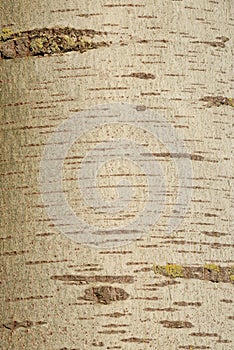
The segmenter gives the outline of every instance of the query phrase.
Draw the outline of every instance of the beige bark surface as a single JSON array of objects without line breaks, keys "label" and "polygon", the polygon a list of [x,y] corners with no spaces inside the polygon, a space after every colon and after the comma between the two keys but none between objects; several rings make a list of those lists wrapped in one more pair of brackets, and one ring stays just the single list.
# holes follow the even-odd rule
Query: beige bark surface
[{"label": "beige bark surface", "polygon": [[[1,336],[0,349],[5,350],[22,350],[155,349],[159,350],[196,349],[233,350],[233,282],[234,278],[232,209],[233,191],[232,149],[233,97],[233,2],[229,0],[179,0],[153,1],[127,0],[67,1],[55,0],[49,1],[3,0],[1,19],[1,122],[1,266]],[[177,173],[174,158],[163,144],[148,135],[147,144],[161,165],[168,190],[163,213],[149,232],[125,245],[108,248],[92,247],[75,242],[60,233],[58,228],[47,214],[39,186],[39,170],[44,148],[50,135],[72,114],[100,104],[127,102],[144,112],[144,107],[165,118],[175,129],[179,139],[184,141],[193,170],[192,199],[187,211],[174,233],[167,233],[168,220],[173,216],[172,204],[178,190]],[[95,215],[82,206],[74,178],[79,162],[75,157],[84,156],[91,144],[104,139],[108,133],[104,128],[81,137],[64,162],[64,190],[76,213],[92,223],[99,223],[103,227],[111,227],[112,221],[99,213]],[[139,165],[122,161],[102,168],[102,176],[108,180],[99,189],[104,198],[111,199],[116,193],[113,189],[114,173],[121,169],[121,176],[130,174],[136,189],[147,185],[145,177],[139,177]],[[132,199],[129,215],[136,215],[144,198],[139,190]],[[126,129],[126,124],[123,131],[126,137],[145,142],[145,136],[135,130]],[[112,127],[109,131],[112,138],[120,131]],[[116,228],[124,218],[115,216]],[[60,28],[56,34],[44,29]],[[74,28],[83,32],[71,32],[65,27]],[[62,39],[61,47],[56,43]],[[72,40],[75,36],[78,46]]]}]

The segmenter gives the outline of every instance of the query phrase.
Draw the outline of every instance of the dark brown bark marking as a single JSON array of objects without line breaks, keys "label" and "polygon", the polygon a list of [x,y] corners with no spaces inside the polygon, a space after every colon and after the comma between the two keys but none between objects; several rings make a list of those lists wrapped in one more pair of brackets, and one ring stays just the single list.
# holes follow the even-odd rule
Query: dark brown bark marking
[{"label": "dark brown bark marking", "polygon": [[130,254],[134,253],[131,251],[100,251],[99,254],[119,254],[121,255]]},{"label": "dark brown bark marking", "polygon": [[200,302],[186,302],[182,301],[180,302],[176,302],[172,303],[175,305],[182,306],[193,306],[198,307],[202,305],[202,303]]},{"label": "dark brown bark marking", "polygon": [[127,332],[124,330],[106,330],[104,331],[98,331],[99,334],[123,334]]},{"label": "dark brown bark marking", "polygon": [[20,297],[13,299],[7,299],[8,302],[25,301],[23,300],[40,300],[44,299],[53,298],[53,296],[31,296],[29,297]]},{"label": "dark brown bark marking", "polygon": [[147,307],[149,308],[145,308],[144,311],[149,312],[161,311],[166,312],[174,312],[178,310],[178,309],[167,307],[169,308],[155,308]]},{"label": "dark brown bark marking", "polygon": [[107,317],[105,316],[115,318],[123,317],[128,315],[132,315],[131,314],[127,314],[119,312],[113,312],[115,313],[103,314],[99,314],[96,316],[101,317],[99,316]]},{"label": "dark brown bark marking", "polygon": [[108,283],[119,283],[123,284],[128,283],[134,283],[134,277],[132,276],[107,276],[97,275],[91,276],[71,275],[62,275],[60,276],[52,276],[51,279],[66,282],[77,282],[77,284],[82,284],[95,282]]},{"label": "dark brown bark marking", "polygon": [[142,79],[155,79],[155,75],[148,73],[138,72],[140,73],[132,73],[128,75],[122,75],[122,77],[130,77]]},{"label": "dark brown bark marking", "polygon": [[34,326],[38,326],[48,324],[45,322],[41,321],[35,322],[27,320],[25,321],[20,322],[16,321],[13,321],[8,323],[4,323],[3,322],[2,327],[12,331],[18,328],[26,328],[28,329]]},{"label": "dark brown bark marking", "polygon": [[194,349],[212,349],[208,346],[203,345],[199,346],[187,345],[185,346],[179,346],[179,349],[196,350]]},{"label": "dark brown bark marking", "polygon": [[0,253],[0,256],[16,256],[20,254],[25,254],[29,252],[29,250],[25,251],[15,251]]},{"label": "dark brown bark marking", "polygon": [[94,301],[98,303],[106,304],[110,304],[112,302],[121,300],[125,300],[129,298],[129,294],[124,290],[121,288],[117,288],[110,286],[99,286],[97,287],[93,287],[85,290],[85,293],[83,299],[86,300]]},{"label": "dark brown bark marking", "polygon": [[29,261],[24,264],[28,265],[35,265],[42,264],[55,263],[68,262],[71,260],[67,260],[66,259],[62,260],[50,260],[46,261],[48,260],[34,261]]},{"label": "dark brown bark marking", "polygon": [[94,341],[92,344],[93,346],[100,347],[104,346],[104,343],[102,342],[98,342]]},{"label": "dark brown bark marking", "polygon": [[196,333],[195,331],[194,333],[190,333],[191,336],[204,337],[218,337],[218,334],[217,333],[213,333],[199,332]]},{"label": "dark brown bark marking", "polygon": [[230,39],[224,36],[220,36],[222,37],[216,37],[217,40],[215,41],[195,41],[192,43],[200,43],[209,45],[213,47],[216,47],[225,48],[225,43],[230,40]]},{"label": "dark brown bark marking", "polygon": [[221,96],[206,96],[200,99],[200,101],[208,102],[207,103],[206,107],[218,107],[224,105],[234,107],[234,98],[230,98]]},{"label": "dark brown bark marking", "polygon": [[121,340],[122,342],[126,342],[139,343],[151,343],[149,342],[153,339],[146,339],[134,337],[130,337],[132,338],[122,339]]},{"label": "dark brown bark marking", "polygon": [[162,321],[158,322],[164,326],[162,327],[169,328],[192,328],[193,326],[194,325],[190,322],[186,321],[175,321],[162,320]]}]

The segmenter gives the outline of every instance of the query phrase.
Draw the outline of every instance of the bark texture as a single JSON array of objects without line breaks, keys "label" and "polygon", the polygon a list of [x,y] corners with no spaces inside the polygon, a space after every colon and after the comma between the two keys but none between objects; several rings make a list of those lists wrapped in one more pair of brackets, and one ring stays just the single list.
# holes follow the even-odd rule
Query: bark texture
[{"label": "bark texture", "polygon": [[[1,240],[1,335],[0,350],[21,350],[156,349],[160,350],[233,349],[233,287],[234,277],[232,209],[233,193],[232,147],[233,101],[233,2],[229,0],[148,0],[46,1],[2,0],[0,53],[2,95],[1,100]],[[182,155],[168,153],[163,145],[150,144],[164,171],[168,187],[168,202],[162,215],[150,232],[125,246],[107,249],[96,249],[74,242],[61,234],[46,213],[38,183],[40,163],[45,145],[53,131],[74,112],[81,111],[93,105],[125,101],[136,106],[144,106],[163,116],[176,130],[188,149],[193,168],[192,200],[187,212],[176,231],[168,235],[166,228],[171,212],[171,202],[178,187],[173,159]],[[79,163],[74,157],[87,150],[91,141],[96,142],[105,135],[101,133],[81,139],[64,164],[64,186],[70,201],[80,214],[79,199],[75,194],[74,172]],[[137,179],[138,166],[121,163],[126,175],[130,173],[135,184],[144,185],[144,177]],[[112,198],[112,185],[108,185],[102,195]],[[92,223],[97,218],[81,210],[81,214]],[[138,211],[138,191],[131,212]],[[111,224],[100,215],[103,226]],[[103,175],[108,176],[108,169],[103,169]],[[116,217],[117,224],[123,219]]]}]

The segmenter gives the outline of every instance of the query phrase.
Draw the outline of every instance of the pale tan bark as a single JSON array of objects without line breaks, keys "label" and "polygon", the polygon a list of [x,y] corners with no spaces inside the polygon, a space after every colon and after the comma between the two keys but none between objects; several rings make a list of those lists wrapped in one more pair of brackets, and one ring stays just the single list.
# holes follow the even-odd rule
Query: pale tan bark
[{"label": "pale tan bark", "polygon": [[[91,29],[101,33],[91,39],[95,42],[107,43],[82,53],[74,50],[68,53],[8,59],[2,58],[1,176],[2,189],[1,202],[1,241],[2,275],[1,350],[122,349],[233,349],[233,230],[231,226],[231,207],[233,173],[231,165],[232,156],[233,76],[232,70],[233,34],[233,5],[231,0],[165,1],[59,1],[8,1],[4,0],[1,24],[4,33],[28,31],[37,28],[69,27],[79,29]],[[171,208],[168,203],[165,213],[149,233],[128,245],[114,249],[95,249],[72,241],[60,233],[47,216],[39,190],[38,177],[42,152],[50,134],[74,112],[102,103],[128,102],[137,106],[142,105],[165,117],[176,129],[189,150],[193,167],[193,188],[192,201],[183,221],[173,234],[168,235],[165,230]],[[172,175],[173,163],[162,146],[161,162],[170,187],[177,183]]]}]

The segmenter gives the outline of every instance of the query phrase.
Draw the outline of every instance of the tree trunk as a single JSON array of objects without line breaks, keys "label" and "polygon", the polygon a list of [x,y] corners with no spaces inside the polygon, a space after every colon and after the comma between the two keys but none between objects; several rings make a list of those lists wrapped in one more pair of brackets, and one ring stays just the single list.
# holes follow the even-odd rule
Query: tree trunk
[{"label": "tree trunk", "polygon": [[233,8],[232,0],[101,1],[4,1],[3,4],[0,45],[2,74],[1,161],[1,231],[2,285],[1,350],[160,349],[233,349],[232,323],[233,319],[233,285],[234,277],[231,192],[233,175],[231,165],[232,116],[234,107],[232,66]]}]

